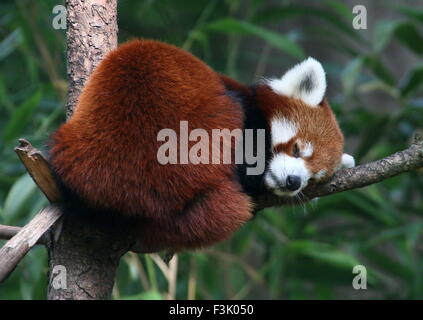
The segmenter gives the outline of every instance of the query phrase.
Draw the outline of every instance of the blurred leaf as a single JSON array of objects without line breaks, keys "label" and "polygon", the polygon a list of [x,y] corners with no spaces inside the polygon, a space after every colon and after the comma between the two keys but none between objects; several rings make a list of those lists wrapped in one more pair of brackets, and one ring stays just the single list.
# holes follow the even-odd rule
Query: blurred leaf
[{"label": "blurred leaf", "polygon": [[400,97],[400,93],[398,89],[392,85],[377,79],[375,79],[364,83],[360,83],[357,88],[357,90],[360,94],[364,94],[376,91],[379,91],[387,94],[396,99]]},{"label": "blurred leaf", "polygon": [[414,223],[410,225],[405,225],[407,226],[403,227],[408,229],[406,233],[405,232],[406,238],[406,243],[410,250],[413,250],[416,245],[418,244],[420,239],[423,234],[423,222],[419,222],[421,223]]},{"label": "blurred leaf", "polygon": [[422,86],[423,82],[423,65],[421,65],[416,67],[409,71],[401,81],[400,83],[400,87],[401,95],[404,97],[408,95]]},{"label": "blurred leaf", "polygon": [[339,250],[334,248],[330,245],[321,243],[304,240],[298,240],[292,241],[288,244],[288,250],[297,254],[305,255],[313,258],[321,262],[327,263],[327,264],[341,268],[345,268],[351,270],[356,265],[360,264],[356,258],[351,255]]},{"label": "blurred leaf", "polygon": [[296,58],[301,59],[305,57],[303,50],[294,42],[282,35],[273,31],[270,31],[247,22],[237,20],[229,18],[225,18],[217,21],[211,22],[205,25],[204,28],[211,30],[223,32],[231,34],[252,35],[256,36],[263,39],[271,45]]},{"label": "blurred leaf", "polygon": [[279,294],[281,290],[280,281],[283,276],[283,272],[285,256],[285,250],[281,250],[277,247],[270,249],[271,257],[267,264],[269,281],[269,285],[270,293],[273,298],[276,298]]},{"label": "blurred leaf", "polygon": [[364,242],[361,247],[363,249],[374,247],[379,244],[405,237],[407,240],[407,244],[411,247],[415,246],[423,230],[423,223],[413,223],[398,227],[389,228],[380,232]]},{"label": "blurred leaf", "polygon": [[152,290],[144,292],[135,295],[123,297],[120,299],[125,300],[161,300],[163,299],[161,295],[158,291]]},{"label": "blurred leaf", "polygon": [[153,291],[157,291],[158,290],[158,286],[157,275],[155,269],[155,265],[153,262],[152,258],[147,254],[146,255],[145,253],[144,258],[146,265],[149,282]]},{"label": "blurred leaf", "polygon": [[345,4],[340,1],[336,0],[326,0],[325,3],[327,5],[333,9],[337,13],[343,16],[348,21],[352,21],[353,17],[352,10]]},{"label": "blurred leaf", "polygon": [[21,44],[23,39],[22,34],[20,29],[18,28],[5,38],[0,44],[0,60],[2,60],[5,58],[12,52]]},{"label": "blurred leaf", "polygon": [[390,273],[394,277],[402,279],[409,282],[412,278],[413,273],[410,267],[400,262],[393,258],[393,254],[388,254],[374,248],[367,248],[369,249],[362,250],[361,253],[367,260],[376,265],[377,265],[378,269],[381,269],[382,271]]},{"label": "blurred leaf", "polygon": [[29,174],[25,174],[17,180],[13,185],[8,194],[5,200],[3,214],[6,219],[16,218],[27,212],[23,212],[25,208],[26,208],[30,205],[31,199],[35,192],[37,188]]},{"label": "blurred leaf", "polygon": [[257,7],[261,5],[264,1],[265,0],[253,0],[252,2],[254,7]]},{"label": "blurred leaf", "polygon": [[405,45],[410,49],[416,53],[422,55],[423,55],[423,38],[420,33],[419,31],[413,24],[409,23],[403,23],[398,26],[395,33],[396,37]]},{"label": "blurred leaf", "polygon": [[350,96],[353,91],[356,82],[360,74],[363,64],[363,58],[362,60],[361,56],[350,61],[345,68],[342,73],[341,78],[345,95]]},{"label": "blurred leaf", "polygon": [[385,216],[389,216],[387,224],[388,223],[396,224],[400,221],[397,220],[398,217],[397,212],[394,207],[386,203],[386,200],[380,189],[378,185],[374,184],[373,184],[366,187],[365,195],[366,199],[367,197],[377,205],[379,213],[381,213]]},{"label": "blurred leaf", "polygon": [[397,7],[397,10],[410,17],[414,18],[419,21],[423,23],[423,10],[413,6],[412,6],[401,5]]},{"label": "blurred leaf", "polygon": [[394,86],[396,81],[395,80],[391,73],[387,68],[381,61],[379,57],[375,56],[368,55],[363,57],[363,61],[366,66],[372,70],[375,75],[385,83],[391,86]]},{"label": "blurred leaf", "polygon": [[[196,40],[200,41],[203,45],[203,47],[208,47],[208,36],[199,30],[203,25],[209,18],[214,11],[218,2],[217,0],[212,0],[214,1],[209,1],[205,8],[202,11],[193,28],[188,34],[188,36],[182,46],[183,49],[189,51],[193,42]],[[209,53],[207,49],[206,54],[207,58]]]},{"label": "blurred leaf", "polygon": [[399,22],[395,21],[388,21],[384,20],[377,23],[374,30],[373,42],[375,51],[379,52],[384,49],[388,42],[392,37]]},{"label": "blurred leaf", "polygon": [[389,122],[389,115],[382,115],[378,117],[367,118],[367,125],[362,128],[361,137],[359,145],[354,155],[359,162],[369,151],[373,146],[379,142],[382,137],[386,129],[387,131],[387,126]]},{"label": "blurred leaf", "polygon": [[396,224],[396,220],[392,214],[392,212],[386,211],[382,208],[369,199],[367,192],[355,191],[357,192],[350,192],[345,195],[345,199],[347,199],[355,209],[356,214],[364,214],[368,217],[375,218],[378,223],[382,223],[388,226],[392,226]]},{"label": "blurred leaf", "polygon": [[6,143],[8,143],[15,138],[21,135],[27,124],[31,119],[33,113],[40,101],[41,97],[41,90],[37,90],[35,93],[14,110],[6,126],[3,131],[3,136]]},{"label": "blurred leaf", "polygon": [[8,113],[12,111],[13,109],[13,104],[8,94],[5,81],[1,75],[0,73],[0,112],[2,107],[3,106]]},{"label": "blurred leaf", "polygon": [[182,48],[185,50],[190,51],[191,47],[191,45],[195,42],[196,42],[200,44],[203,50],[204,55],[204,59],[206,60],[210,59],[210,50],[211,52],[210,46],[209,39],[205,33],[199,30],[195,30],[191,31],[189,36],[187,40],[184,44]]},{"label": "blurred leaf", "polygon": [[374,48],[376,52],[380,52],[385,48],[387,44],[394,36],[411,50],[418,54],[423,55],[423,39],[415,25],[409,22],[395,21],[385,21],[378,22],[375,27],[374,42]]},{"label": "blurred leaf", "polygon": [[290,17],[315,17],[325,21],[336,28],[336,30],[342,31],[345,34],[357,40],[362,40],[361,35],[352,28],[350,24],[346,22],[339,18],[340,16],[332,13],[326,10],[315,8],[308,6],[307,7],[288,5],[290,6],[282,7],[282,6],[266,8],[261,11],[257,12],[251,21],[258,23],[264,23],[274,21],[280,22],[285,20]]}]

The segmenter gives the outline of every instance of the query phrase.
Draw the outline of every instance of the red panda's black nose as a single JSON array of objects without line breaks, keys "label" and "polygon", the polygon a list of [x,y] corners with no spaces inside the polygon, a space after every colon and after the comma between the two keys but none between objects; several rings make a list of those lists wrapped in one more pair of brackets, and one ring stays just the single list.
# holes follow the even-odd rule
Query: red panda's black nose
[{"label": "red panda's black nose", "polygon": [[288,175],[288,176],[286,180],[286,188],[290,191],[294,191],[300,188],[301,184],[301,178],[298,176],[292,175]]}]

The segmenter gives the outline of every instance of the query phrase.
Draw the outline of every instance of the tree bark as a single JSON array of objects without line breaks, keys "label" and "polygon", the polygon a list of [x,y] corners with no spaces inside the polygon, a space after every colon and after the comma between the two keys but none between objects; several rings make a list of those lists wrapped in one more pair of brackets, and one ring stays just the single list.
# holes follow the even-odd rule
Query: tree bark
[{"label": "tree bark", "polygon": [[68,97],[66,111],[68,118],[72,115],[75,106],[80,93],[86,81],[94,68],[108,52],[116,48],[118,28],[117,21],[117,0],[88,0],[84,1],[76,0],[66,0],[67,16],[67,61],[68,83]]},{"label": "tree bark", "polygon": [[[120,258],[130,247],[129,238],[124,236],[125,228],[116,228],[114,232],[79,221],[77,215],[67,214],[64,218],[63,223],[54,228],[61,228],[59,239],[49,241],[48,249],[49,255],[49,276],[48,299],[109,299],[114,283],[115,274]],[[67,117],[71,116],[76,105],[77,99],[91,72],[106,54],[117,46],[117,0],[67,0],[67,32],[68,90]],[[65,282],[55,281],[57,277],[65,275]]]},{"label": "tree bark", "polygon": [[[49,256],[49,283],[47,296],[49,300],[99,300],[110,299],[115,279],[116,270],[122,255],[129,251],[132,244],[124,228],[115,228],[112,230],[105,228],[91,226],[74,216],[68,214],[64,216],[64,220],[58,241],[49,241],[50,245],[48,246]],[[65,282],[66,286],[58,285],[57,277],[63,276],[62,272],[57,272],[59,266],[66,271],[64,284]]]},{"label": "tree bark", "polygon": [[46,232],[61,216],[61,210],[56,204],[43,209],[24,227],[9,241],[0,249],[0,261],[2,262],[0,266],[0,283],[6,279],[15,268],[17,264],[40,239]]}]

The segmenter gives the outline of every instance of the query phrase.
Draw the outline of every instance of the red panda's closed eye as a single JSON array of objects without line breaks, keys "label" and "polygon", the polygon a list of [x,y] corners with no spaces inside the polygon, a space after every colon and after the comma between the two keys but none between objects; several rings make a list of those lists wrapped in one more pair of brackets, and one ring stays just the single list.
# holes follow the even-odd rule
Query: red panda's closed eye
[{"label": "red panda's closed eye", "polygon": [[300,157],[300,150],[298,144],[299,143],[294,143],[293,148],[293,149],[292,153],[293,157],[298,158]]}]

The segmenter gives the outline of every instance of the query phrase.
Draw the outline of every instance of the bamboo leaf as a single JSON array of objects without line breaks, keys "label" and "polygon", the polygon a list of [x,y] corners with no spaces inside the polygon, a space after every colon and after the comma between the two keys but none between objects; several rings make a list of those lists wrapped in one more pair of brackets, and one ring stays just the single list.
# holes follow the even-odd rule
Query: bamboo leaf
[{"label": "bamboo leaf", "polygon": [[268,22],[272,22],[286,20],[287,18],[298,17],[315,17],[320,19],[331,25],[343,33],[354,39],[359,40],[363,40],[360,34],[353,29],[350,24],[339,18],[339,16],[334,14],[329,11],[323,9],[310,7],[294,6],[290,5],[285,7],[280,6],[278,7],[272,7],[264,9],[255,14],[251,21],[261,24]]},{"label": "bamboo leaf", "polygon": [[423,23],[423,10],[415,7],[414,5],[413,7],[411,6],[401,5],[397,7],[397,10],[402,13],[409,17],[416,19],[418,21]]},{"label": "bamboo leaf", "polygon": [[122,300],[161,300],[163,299],[161,295],[158,291],[152,290],[144,292],[138,294],[124,297],[122,297]]},{"label": "bamboo leaf", "polygon": [[423,84],[423,65],[421,65],[416,67],[409,71],[401,81],[400,84],[400,91],[402,96],[404,97],[412,93],[420,88]]},{"label": "bamboo leaf", "polygon": [[26,212],[25,211],[29,206],[32,201],[31,200],[37,189],[37,188],[32,179],[28,174],[25,174],[14,183],[7,196],[5,200],[3,213],[3,217],[8,221],[12,218],[14,219],[19,217]]},{"label": "bamboo leaf", "polygon": [[287,37],[280,34],[276,32],[265,29],[244,21],[241,21],[230,18],[226,18],[220,20],[209,23],[204,26],[205,29],[227,33],[232,34],[247,35],[251,35],[256,36],[264,40],[274,47],[279,49],[284,52],[296,58],[301,59],[305,57],[303,50],[294,42]]},{"label": "bamboo leaf", "polygon": [[304,240],[297,240],[289,243],[288,246],[288,250],[297,254],[305,255],[313,258],[321,262],[327,263],[327,264],[341,268],[344,268],[352,270],[353,266],[360,264],[356,258],[351,255],[347,253],[334,248],[327,244],[315,242]]},{"label": "bamboo leaf", "polygon": [[22,42],[23,38],[21,30],[18,28],[6,37],[0,44],[0,60],[2,60],[5,58],[19,46]]},{"label": "bamboo leaf", "polygon": [[343,71],[341,77],[342,82],[344,91],[347,96],[351,95],[352,91],[353,91],[354,87],[362,68],[363,64],[363,60],[360,56],[358,58],[351,60]]},{"label": "bamboo leaf", "polygon": [[418,30],[415,25],[409,22],[397,21],[388,21],[384,20],[376,24],[374,35],[374,50],[377,52],[381,52],[385,48],[388,43],[393,37],[397,38],[400,42],[406,46],[411,50],[419,55],[423,55],[423,38]]},{"label": "bamboo leaf", "polygon": [[3,137],[5,142],[8,143],[17,137],[22,134],[23,130],[31,119],[33,113],[38,105],[41,99],[41,90],[38,90],[13,111],[7,124],[3,131]]}]

